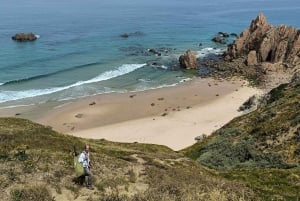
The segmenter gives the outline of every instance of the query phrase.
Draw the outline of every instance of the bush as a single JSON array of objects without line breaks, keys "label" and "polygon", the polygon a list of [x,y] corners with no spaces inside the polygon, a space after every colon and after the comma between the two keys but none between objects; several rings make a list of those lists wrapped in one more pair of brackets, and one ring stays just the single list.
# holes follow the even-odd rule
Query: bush
[{"label": "bush", "polygon": [[27,188],[19,189],[12,190],[10,193],[11,199],[13,201],[53,201],[55,200],[51,195],[47,188],[44,186],[34,186],[36,187],[31,187]]}]

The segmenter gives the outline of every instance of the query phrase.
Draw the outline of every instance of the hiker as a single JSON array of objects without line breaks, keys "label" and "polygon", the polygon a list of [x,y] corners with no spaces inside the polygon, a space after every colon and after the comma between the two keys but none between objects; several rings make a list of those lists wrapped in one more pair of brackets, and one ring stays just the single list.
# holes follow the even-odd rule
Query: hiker
[{"label": "hiker", "polygon": [[87,188],[89,189],[93,189],[92,186],[92,174],[90,169],[91,167],[90,157],[89,153],[90,147],[87,143],[87,145],[85,145],[85,147],[83,151],[80,155],[78,159],[78,162],[81,163],[84,169],[84,173],[83,178],[85,178],[85,176],[88,176]]}]

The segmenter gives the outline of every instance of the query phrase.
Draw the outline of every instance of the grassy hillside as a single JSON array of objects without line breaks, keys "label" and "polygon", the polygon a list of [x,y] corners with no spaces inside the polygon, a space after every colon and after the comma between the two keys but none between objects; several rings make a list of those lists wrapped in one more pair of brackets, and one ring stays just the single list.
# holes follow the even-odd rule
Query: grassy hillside
[{"label": "grassy hillside", "polygon": [[[78,138],[55,132],[51,128],[40,125],[27,120],[14,118],[0,118],[0,194],[1,200],[22,201],[64,200],[115,201],[155,201],[160,200],[169,201],[220,200],[296,200],[300,198],[300,171],[299,167],[300,157],[300,80],[272,90],[269,96],[257,110],[244,116],[237,118],[210,136],[198,143],[178,153],[164,146],[133,143],[115,143],[103,140],[91,140]],[[80,152],[86,142],[90,144],[93,164],[94,184],[95,190],[89,190],[77,184],[74,170],[72,153],[74,144]]]},{"label": "grassy hillside", "polygon": [[[260,200],[251,189],[242,184],[235,182],[228,181],[201,167],[194,161],[184,157],[179,153],[174,152],[167,147],[155,145],[114,143],[103,140],[87,140],[57,133],[50,128],[39,125],[27,120],[12,118],[0,118],[0,194],[1,200],[25,201],[62,200],[87,200],[92,201],[117,200],[154,201],[161,200],[170,201],[185,200]],[[75,173],[73,167],[72,149],[74,144],[81,151],[85,143],[89,143],[91,147],[91,155],[93,162],[93,172],[95,179],[94,184],[95,190],[89,190],[75,183]]]},{"label": "grassy hillside", "polygon": [[300,157],[300,80],[288,84],[284,84],[272,90],[264,101],[257,110],[248,114],[235,119],[212,135],[206,138],[202,141],[184,150],[183,153],[203,165],[219,171],[217,173],[228,179],[237,181],[241,181],[254,189],[267,200],[273,198],[281,200],[295,200],[300,199],[300,171],[299,167]]}]

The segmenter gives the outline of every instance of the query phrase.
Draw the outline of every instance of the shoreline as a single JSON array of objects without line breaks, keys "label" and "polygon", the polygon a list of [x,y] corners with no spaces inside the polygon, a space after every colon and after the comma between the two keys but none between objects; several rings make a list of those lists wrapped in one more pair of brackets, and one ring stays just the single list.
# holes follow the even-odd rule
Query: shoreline
[{"label": "shoreline", "polygon": [[185,82],[175,86],[137,92],[103,94],[57,103],[48,103],[32,106],[2,109],[0,109],[0,116],[15,116],[28,119],[47,126],[51,126],[54,130],[79,137],[99,139],[103,138],[107,140],[122,142],[135,142],[166,145],[174,150],[179,150],[195,143],[194,137],[204,134],[208,135],[229,122],[233,118],[242,114],[241,112],[237,112],[238,107],[244,103],[250,96],[262,93],[259,89],[248,87],[246,81],[239,78],[233,78],[229,80],[208,78],[196,78],[192,80]]}]

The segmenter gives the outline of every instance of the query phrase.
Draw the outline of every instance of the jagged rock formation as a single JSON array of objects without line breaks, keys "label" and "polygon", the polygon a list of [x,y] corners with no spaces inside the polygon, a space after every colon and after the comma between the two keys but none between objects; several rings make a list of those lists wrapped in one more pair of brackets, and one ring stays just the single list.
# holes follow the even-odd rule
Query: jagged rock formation
[{"label": "jagged rock formation", "polygon": [[179,62],[181,67],[187,69],[198,69],[199,66],[198,65],[196,54],[193,51],[189,50],[184,53],[184,54],[179,57]]},{"label": "jagged rock formation", "polygon": [[[286,63],[293,66],[300,64],[300,30],[298,30],[294,27],[285,25],[281,25],[278,27],[268,24],[265,16],[261,12],[254,21],[253,19],[249,28],[245,29],[229,48],[225,54],[225,60],[229,61],[243,56],[248,57],[245,63],[250,66],[261,62],[282,63]],[[256,63],[254,58],[256,54]]]},{"label": "jagged rock formation", "polygon": [[15,40],[21,42],[29,41],[33,41],[37,39],[37,36],[35,34],[31,33],[26,33],[28,34],[24,33],[19,33],[15,34],[13,37],[12,35],[12,40]]}]

